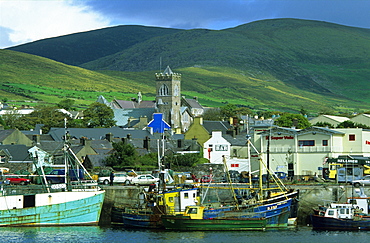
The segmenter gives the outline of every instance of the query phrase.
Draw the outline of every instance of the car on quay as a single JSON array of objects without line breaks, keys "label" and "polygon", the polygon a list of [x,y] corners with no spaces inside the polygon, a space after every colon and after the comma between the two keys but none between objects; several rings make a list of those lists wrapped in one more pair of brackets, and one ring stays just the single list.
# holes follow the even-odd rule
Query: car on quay
[{"label": "car on quay", "polygon": [[[125,172],[115,172],[114,174],[113,183],[124,183],[132,177]],[[109,185],[110,183],[110,176],[103,176],[98,178],[98,183],[101,183],[105,185]]]},{"label": "car on quay", "polygon": [[362,179],[354,180],[352,182],[352,184],[357,187],[361,186],[370,185],[370,175],[367,175],[361,178]]},{"label": "car on quay", "polygon": [[157,178],[150,174],[145,174],[143,175],[139,175],[135,177],[129,178],[125,181],[125,184],[128,185],[147,185],[154,184],[159,182],[159,178]]},{"label": "car on quay", "polygon": [[5,175],[5,180],[9,182],[11,184],[15,184],[26,185],[31,183],[31,180],[29,179],[23,178],[17,175]]}]

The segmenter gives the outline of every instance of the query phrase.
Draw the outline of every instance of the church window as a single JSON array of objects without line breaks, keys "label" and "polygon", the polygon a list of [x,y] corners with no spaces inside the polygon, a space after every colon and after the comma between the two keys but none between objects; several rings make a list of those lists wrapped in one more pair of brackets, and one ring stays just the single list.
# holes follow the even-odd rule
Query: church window
[{"label": "church window", "polygon": [[175,85],[174,90],[174,96],[179,96],[179,86],[177,85]]},{"label": "church window", "polygon": [[164,96],[169,95],[169,90],[167,85],[163,84],[162,85],[159,89],[158,92],[159,96]]}]

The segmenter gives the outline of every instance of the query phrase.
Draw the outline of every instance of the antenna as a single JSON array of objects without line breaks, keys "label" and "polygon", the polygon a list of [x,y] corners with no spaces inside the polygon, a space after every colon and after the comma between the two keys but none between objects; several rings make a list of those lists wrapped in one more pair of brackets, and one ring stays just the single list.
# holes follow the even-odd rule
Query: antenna
[{"label": "antenna", "polygon": [[161,70],[162,62],[162,57],[160,57],[159,64],[159,71],[162,72]]}]

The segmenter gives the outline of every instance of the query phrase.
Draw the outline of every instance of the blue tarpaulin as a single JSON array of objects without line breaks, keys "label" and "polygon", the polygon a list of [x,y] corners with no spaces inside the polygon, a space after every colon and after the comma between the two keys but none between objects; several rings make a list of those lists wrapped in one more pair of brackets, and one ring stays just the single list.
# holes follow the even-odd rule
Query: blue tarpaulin
[{"label": "blue tarpaulin", "polygon": [[161,113],[154,113],[153,115],[153,119],[148,123],[148,127],[150,127],[152,128],[154,133],[164,133],[165,128],[166,129],[170,129],[170,125],[166,123],[167,122],[163,120],[163,114]]}]

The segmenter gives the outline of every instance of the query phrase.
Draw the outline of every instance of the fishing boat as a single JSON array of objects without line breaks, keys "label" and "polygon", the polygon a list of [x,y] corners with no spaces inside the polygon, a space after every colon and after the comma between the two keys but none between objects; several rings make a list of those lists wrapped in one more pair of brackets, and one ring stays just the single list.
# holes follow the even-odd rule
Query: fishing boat
[{"label": "fishing boat", "polygon": [[118,207],[116,206],[112,207],[112,223],[117,224],[122,224],[126,227],[153,228],[164,228],[163,224],[160,217],[165,214],[182,214],[185,210],[186,206],[195,205],[199,202],[198,188],[183,188],[179,187],[171,190],[159,192],[153,191],[151,188],[149,192],[143,191],[138,195],[138,201],[135,207]]},{"label": "fishing boat", "polygon": [[263,217],[253,217],[256,216],[252,213],[249,214],[250,217],[240,217],[233,215],[233,211],[223,211],[223,217],[218,217],[205,219],[204,217],[206,208],[205,206],[188,206],[184,214],[176,215],[162,215],[163,224],[166,229],[177,230],[244,230],[265,230],[267,223],[267,219]]},{"label": "fishing boat", "polygon": [[229,184],[228,188],[231,192],[234,201],[232,205],[226,206],[222,203],[215,207],[204,202],[204,194],[200,205],[187,207],[185,214],[171,215],[162,215],[162,220],[166,229],[185,230],[263,230],[267,228],[287,228],[289,220],[291,216],[291,210],[292,202],[297,206],[298,191],[288,190],[278,178],[273,178],[278,186],[277,188],[263,188],[262,181],[262,174],[260,169],[259,188],[249,188],[247,198],[238,197],[235,192],[239,189],[235,189],[227,169],[225,156],[223,160]]},{"label": "fishing boat", "polygon": [[172,215],[162,215],[163,224],[166,229],[181,230],[264,230],[267,228],[276,228],[287,227],[287,224],[289,215],[289,211],[292,199],[287,199],[287,200],[275,203],[257,206],[258,205],[250,205],[243,207],[236,207],[208,208],[204,206],[188,206],[184,214]]},{"label": "fishing boat", "polygon": [[346,203],[331,203],[325,206],[320,206],[314,209],[314,212],[311,216],[311,221],[313,229],[324,230],[363,230],[367,231],[370,230],[369,197],[363,196],[365,197],[349,197]]},{"label": "fishing boat", "polygon": [[[66,175],[64,177],[66,183],[53,184],[49,184],[44,173],[41,175],[42,181],[42,185],[14,185],[0,184],[0,226],[56,226],[79,225],[96,225],[98,224],[102,208],[105,192],[98,187],[97,182],[93,180],[66,142],[64,146],[65,157],[65,161],[77,160],[78,170],[83,170],[85,174],[89,176],[89,179],[71,181],[68,172],[75,169],[69,162],[65,164]],[[35,164],[43,172],[43,166]],[[37,158],[37,153],[33,153],[33,157]],[[68,152],[70,156],[66,156]]]}]

